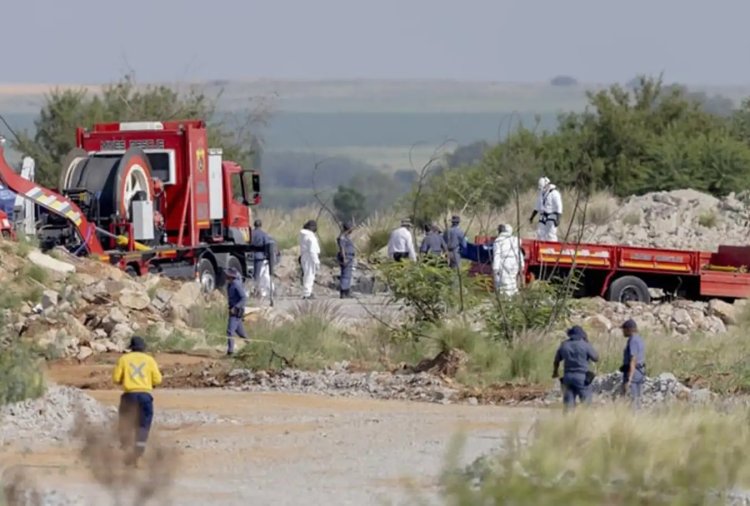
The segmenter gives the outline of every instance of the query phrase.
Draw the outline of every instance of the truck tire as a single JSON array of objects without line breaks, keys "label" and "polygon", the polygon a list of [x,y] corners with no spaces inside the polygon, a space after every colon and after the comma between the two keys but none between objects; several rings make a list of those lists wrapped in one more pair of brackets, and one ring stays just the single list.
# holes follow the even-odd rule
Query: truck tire
[{"label": "truck tire", "polygon": [[129,276],[135,278],[139,276],[139,273],[136,267],[132,265],[127,265],[124,270],[125,273]]},{"label": "truck tire", "polygon": [[205,293],[210,293],[216,288],[217,284],[216,272],[212,262],[207,258],[201,258],[197,266],[198,280],[202,288]]},{"label": "truck tire", "polygon": [[635,302],[650,303],[651,298],[647,284],[643,280],[636,276],[623,276],[613,281],[610,285],[608,292],[608,300],[616,302],[626,302],[631,301]]}]

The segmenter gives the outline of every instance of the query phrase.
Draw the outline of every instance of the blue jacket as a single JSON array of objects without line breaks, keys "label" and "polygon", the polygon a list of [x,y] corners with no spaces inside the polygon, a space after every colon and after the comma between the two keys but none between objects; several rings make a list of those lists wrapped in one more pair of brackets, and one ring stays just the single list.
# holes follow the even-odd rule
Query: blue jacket
[{"label": "blue jacket", "polygon": [[464,233],[458,225],[451,226],[445,233],[444,237],[448,250],[453,252],[461,249],[465,249],[467,245],[467,241]]},{"label": "blue jacket", "polygon": [[266,246],[273,241],[270,236],[266,232],[259,228],[257,228],[252,230],[251,241],[251,246],[259,249],[253,253],[253,258],[258,260],[262,260],[266,259]]},{"label": "blue jacket", "polygon": [[338,237],[338,241],[339,253],[343,255],[343,257],[339,257],[339,263],[346,265],[352,262],[356,255],[356,249],[354,244],[350,237],[345,234],[343,234]]},{"label": "blue jacket", "polygon": [[244,310],[247,302],[247,295],[241,279],[235,278],[229,285],[227,288],[228,305],[230,309],[240,309]]},{"label": "blue jacket", "polygon": [[591,344],[580,336],[575,335],[560,344],[553,361],[556,369],[561,361],[564,363],[564,374],[585,374],[589,369],[589,361],[597,362],[599,358],[598,354]]},{"label": "blue jacket", "polygon": [[439,233],[430,231],[424,238],[420,247],[420,253],[439,254],[447,252],[447,246],[445,240]]}]

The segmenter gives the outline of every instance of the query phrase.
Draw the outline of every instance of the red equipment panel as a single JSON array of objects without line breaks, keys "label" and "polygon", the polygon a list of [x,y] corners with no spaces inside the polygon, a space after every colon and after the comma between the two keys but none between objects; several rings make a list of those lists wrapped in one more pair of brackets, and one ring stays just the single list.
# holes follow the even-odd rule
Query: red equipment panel
[{"label": "red equipment panel", "polygon": [[567,244],[555,242],[529,241],[521,241],[529,257],[528,263],[553,264],[569,266],[594,267],[604,269],[610,269],[615,261],[615,252],[612,247],[588,244]]},{"label": "red equipment panel", "polygon": [[698,274],[700,267],[699,262],[700,252],[633,247],[618,247],[620,251],[620,258],[617,266],[622,269],[626,269],[638,271],[665,271],[679,273]]}]

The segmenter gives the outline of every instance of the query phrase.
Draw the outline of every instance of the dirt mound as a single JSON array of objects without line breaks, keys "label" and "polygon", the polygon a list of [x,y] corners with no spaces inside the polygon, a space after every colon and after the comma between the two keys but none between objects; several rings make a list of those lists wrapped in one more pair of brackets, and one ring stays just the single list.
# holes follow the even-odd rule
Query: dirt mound
[{"label": "dirt mound", "polygon": [[745,245],[750,227],[750,193],[732,194],[720,199],[707,194],[688,189],[665,192],[659,192],[630,197],[620,202],[614,200],[600,203],[590,208],[587,220],[589,224],[584,235],[584,241],[667,248],[715,251],[719,244]]}]

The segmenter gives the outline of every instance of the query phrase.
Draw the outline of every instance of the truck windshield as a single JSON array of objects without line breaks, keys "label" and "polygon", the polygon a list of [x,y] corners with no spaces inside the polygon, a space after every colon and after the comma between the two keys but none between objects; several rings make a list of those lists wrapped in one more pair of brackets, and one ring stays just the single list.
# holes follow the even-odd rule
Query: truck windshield
[{"label": "truck windshield", "polygon": [[260,194],[260,180],[259,175],[247,170],[245,170],[239,173],[232,174],[232,192],[235,200],[240,201],[245,205],[253,205],[259,200]]}]

